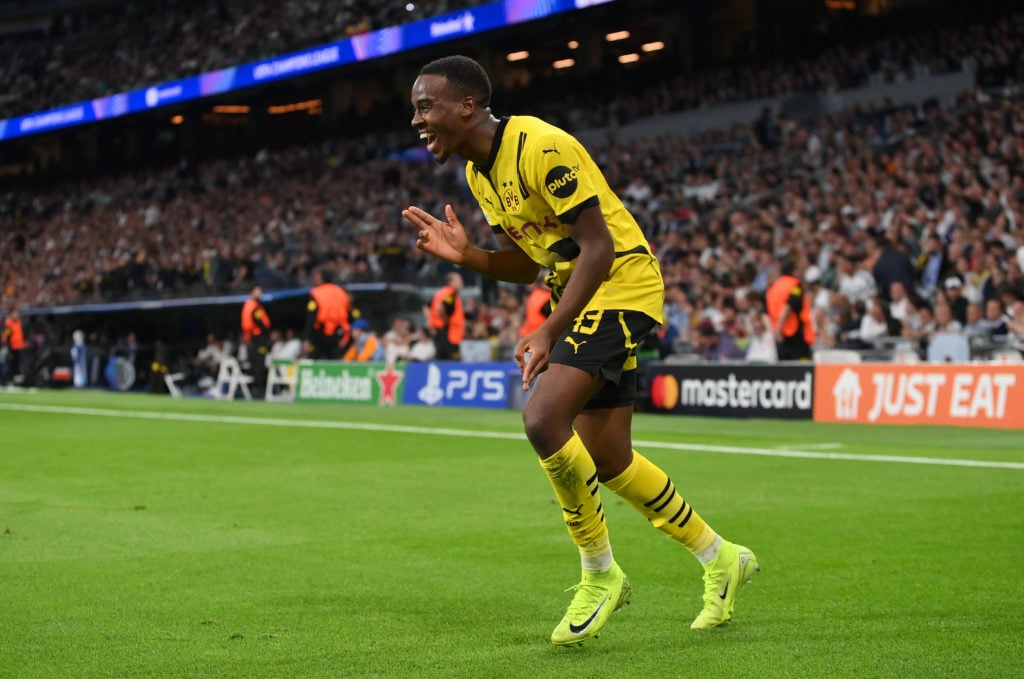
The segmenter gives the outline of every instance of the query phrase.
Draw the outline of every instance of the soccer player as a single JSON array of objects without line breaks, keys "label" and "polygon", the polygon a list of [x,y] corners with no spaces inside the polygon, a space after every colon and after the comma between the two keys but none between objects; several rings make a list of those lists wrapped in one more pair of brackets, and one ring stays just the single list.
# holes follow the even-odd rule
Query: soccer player
[{"label": "soccer player", "polygon": [[495,118],[490,111],[491,86],[487,74],[474,59],[452,55],[424,65],[412,87],[413,124],[430,153],[442,164],[455,154],[466,160],[467,182],[497,237],[498,249],[488,250],[471,244],[450,203],[442,220],[413,205],[402,213],[419,231],[417,247],[449,262],[501,280],[528,285],[544,267],[555,308],[538,329],[522,337],[514,350],[525,390],[536,381],[523,413],[526,435],[538,455],[562,509],[564,522],[580,553],[583,573],[569,607],[550,637],[555,645],[575,645],[598,635],[613,612],[629,602],[632,586],[613,556],[599,488],[600,481],[645,516],[656,527],[687,547],[705,565],[704,607],[690,627],[709,629],[729,621],[737,592],[759,567],[751,550],[724,540],[692,509],[663,470],[631,448],[631,423],[636,390],[637,346],[662,319],[664,287],[659,266],[634,218],[611,190],[597,165],[575,137],[537,118],[521,116]]}]

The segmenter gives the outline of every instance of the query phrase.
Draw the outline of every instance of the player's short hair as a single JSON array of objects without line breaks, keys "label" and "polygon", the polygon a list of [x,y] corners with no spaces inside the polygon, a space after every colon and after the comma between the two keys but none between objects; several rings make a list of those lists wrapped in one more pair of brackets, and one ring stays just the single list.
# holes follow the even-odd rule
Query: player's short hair
[{"label": "player's short hair", "polygon": [[476,101],[478,106],[483,107],[489,106],[492,92],[491,83],[483,67],[474,59],[460,55],[453,55],[437,59],[427,64],[421,68],[419,75],[440,75],[445,77],[452,88],[462,96],[470,96]]}]

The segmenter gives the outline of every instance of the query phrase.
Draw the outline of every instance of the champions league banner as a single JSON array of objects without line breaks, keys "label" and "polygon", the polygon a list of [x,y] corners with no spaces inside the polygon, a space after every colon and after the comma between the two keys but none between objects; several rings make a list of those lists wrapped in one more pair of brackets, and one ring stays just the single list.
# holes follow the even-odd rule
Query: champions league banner
[{"label": "champions league banner", "polygon": [[501,0],[402,25],[369,32],[343,40],[263,60],[95,99],[0,121],[0,141],[118,117],[262,84],[390,55],[428,45],[470,36],[565,12],[606,3],[613,0]]},{"label": "champions league banner", "polygon": [[753,365],[738,363],[697,363],[685,365],[653,363],[647,367],[649,406],[653,412],[738,418],[809,419],[813,417],[814,384],[814,366],[810,364]]}]

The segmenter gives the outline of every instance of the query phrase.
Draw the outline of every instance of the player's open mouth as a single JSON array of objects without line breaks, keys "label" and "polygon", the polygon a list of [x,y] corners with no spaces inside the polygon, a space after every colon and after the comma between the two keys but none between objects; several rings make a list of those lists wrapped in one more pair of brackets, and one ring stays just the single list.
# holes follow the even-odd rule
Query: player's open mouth
[{"label": "player's open mouth", "polygon": [[436,145],[437,139],[437,135],[424,131],[420,132],[420,139],[426,141],[426,147],[428,151],[433,152],[433,148],[432,147]]}]

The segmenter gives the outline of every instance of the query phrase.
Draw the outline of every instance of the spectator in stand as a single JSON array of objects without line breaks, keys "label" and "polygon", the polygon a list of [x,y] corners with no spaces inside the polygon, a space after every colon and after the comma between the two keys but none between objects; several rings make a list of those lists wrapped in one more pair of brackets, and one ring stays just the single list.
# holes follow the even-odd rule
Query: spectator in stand
[{"label": "spectator in stand", "polygon": [[736,300],[733,296],[723,293],[720,304],[721,316],[718,326],[722,331],[729,334],[742,350],[745,346],[748,332],[746,323],[742,320],[737,311],[737,304]]},{"label": "spectator in stand", "polygon": [[770,322],[766,314],[758,310],[754,310],[745,317],[749,325],[748,334],[749,338],[744,357],[748,362],[763,363],[775,363],[779,360],[774,335],[771,329]]},{"label": "spectator in stand", "polygon": [[988,321],[984,314],[984,309],[980,304],[974,303],[969,303],[967,307],[966,320],[963,329],[964,334],[972,338],[987,338],[991,335]]},{"label": "spectator in stand", "polygon": [[993,297],[985,302],[983,316],[984,334],[990,338],[1005,337],[1008,333],[1007,321],[1008,319],[1002,300],[997,297]]},{"label": "spectator in stand", "polygon": [[744,358],[744,352],[737,344],[734,338],[727,332],[716,329],[713,322],[705,317],[694,330],[692,342],[696,351],[701,358],[708,361],[721,361],[740,360]]},{"label": "spectator in stand", "polygon": [[872,256],[873,260],[872,273],[876,287],[884,301],[891,303],[890,295],[894,284],[900,283],[905,291],[913,288],[915,284],[916,274],[912,260],[903,250],[899,249],[885,236],[880,236],[876,238],[869,238],[867,242],[873,250]]},{"label": "spectator in stand", "polygon": [[921,292],[926,295],[931,295],[938,289],[944,280],[947,268],[945,249],[938,234],[934,232],[929,232],[925,239],[923,251],[920,256],[917,263],[918,276]]},{"label": "spectator in stand", "polygon": [[392,319],[391,327],[382,338],[382,343],[384,347],[384,360],[389,363],[408,359],[414,335],[412,323],[406,318],[397,316]]},{"label": "spectator in stand", "polygon": [[821,269],[816,265],[811,265],[804,270],[803,280],[807,289],[806,295],[811,304],[812,310],[822,309],[826,310],[831,307],[831,292],[827,287],[823,285]]},{"label": "spectator in stand", "polygon": [[859,350],[865,348],[865,344],[859,338],[861,322],[866,312],[866,305],[862,302],[850,303],[842,297],[842,305],[836,319],[835,346],[839,348],[845,348]]},{"label": "spectator in stand", "polygon": [[967,320],[967,313],[968,301],[963,294],[963,284],[960,278],[956,276],[950,276],[945,279],[944,284],[945,297],[953,316],[962,326],[966,324]]},{"label": "spectator in stand", "polygon": [[1012,299],[1007,309],[1007,313],[1008,319],[1006,324],[1011,340],[1018,344],[1024,341],[1024,292],[1016,292],[1007,296]]},{"label": "spectator in stand", "polygon": [[907,315],[902,326],[901,337],[912,341],[920,351],[926,347],[928,337],[934,332],[935,324],[933,309],[927,302],[920,298],[912,298],[909,306]]},{"label": "spectator in stand", "polygon": [[[220,364],[224,358],[232,354],[232,347],[213,333],[208,333],[205,346],[197,352],[190,365],[191,369],[186,382],[198,385],[202,388],[206,388],[212,384],[218,373]],[[210,384],[204,386],[208,379]]]},{"label": "spectator in stand", "polygon": [[436,346],[434,341],[424,326],[413,329],[412,339],[405,359],[414,362],[427,362],[436,359]]},{"label": "spectator in stand", "polygon": [[866,311],[861,320],[859,330],[856,336],[866,346],[876,346],[882,338],[899,335],[900,325],[898,321],[894,322],[889,312],[887,303],[879,296],[875,296],[866,307]]},{"label": "spectator in stand", "polygon": [[936,302],[934,309],[935,326],[930,335],[931,336],[942,333],[963,333],[963,326],[953,315],[952,308],[948,302],[940,300]]},{"label": "spectator in stand", "polygon": [[680,345],[689,343],[690,339],[692,306],[681,283],[666,284],[664,311],[665,322],[656,333],[658,344],[659,357],[663,358],[669,354],[676,353]]},{"label": "spectator in stand", "polygon": [[358,318],[351,323],[352,342],[341,359],[347,361],[380,361],[384,359],[384,346],[378,339],[377,335],[366,319]]},{"label": "spectator in stand", "polygon": [[900,280],[893,280],[889,287],[889,309],[891,317],[901,323],[905,322],[911,305],[911,301],[908,292],[909,288]]},{"label": "spectator in stand", "polygon": [[268,368],[274,360],[290,361],[297,361],[302,355],[302,341],[298,338],[294,329],[288,326],[283,334],[279,329],[271,329],[271,347],[267,359]]},{"label": "spectator in stand", "polygon": [[874,279],[867,271],[860,266],[861,258],[849,253],[842,253],[837,256],[837,290],[852,303],[866,303],[876,295],[876,287]]}]

